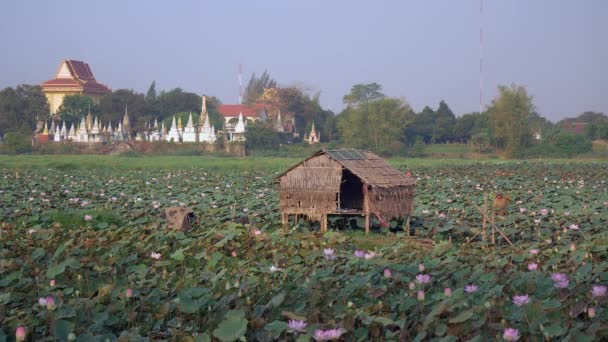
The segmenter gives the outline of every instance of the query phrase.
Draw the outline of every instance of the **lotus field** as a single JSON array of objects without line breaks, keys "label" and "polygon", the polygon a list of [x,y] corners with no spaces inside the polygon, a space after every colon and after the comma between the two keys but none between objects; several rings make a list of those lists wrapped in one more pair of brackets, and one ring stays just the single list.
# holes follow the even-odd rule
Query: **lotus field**
[{"label": "lotus field", "polygon": [[[608,339],[608,163],[578,163],[507,162],[502,164],[441,165],[409,168],[418,180],[410,235],[377,227],[367,237],[350,222],[333,219],[328,233],[322,234],[302,221],[281,228],[275,177],[282,169],[229,169],[195,168],[176,170],[148,169],[142,170],[43,168],[0,169],[0,340],[138,341],[143,340],[217,341],[326,340],[363,341],[409,340],[456,341],[516,340],[527,341],[560,340],[593,341]],[[491,244],[490,229],[484,242],[481,238],[482,216],[475,206],[482,207],[486,195],[489,204],[497,191],[512,195],[508,216],[496,218],[496,226],[511,240],[513,247],[497,232],[495,245]],[[168,230],[162,214],[170,206],[191,207],[199,220],[190,231]]]}]

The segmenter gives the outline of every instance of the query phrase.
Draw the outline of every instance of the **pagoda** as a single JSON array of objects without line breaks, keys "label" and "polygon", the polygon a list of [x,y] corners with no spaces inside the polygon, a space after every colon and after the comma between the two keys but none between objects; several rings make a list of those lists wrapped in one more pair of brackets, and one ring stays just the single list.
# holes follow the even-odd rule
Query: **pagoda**
[{"label": "pagoda", "polygon": [[197,138],[197,133],[193,124],[192,114],[190,112],[188,121],[186,126],[183,131],[182,136],[182,141],[185,142],[196,142]]},{"label": "pagoda", "polygon": [[169,142],[173,142],[177,143],[180,142],[180,133],[177,126],[175,116],[173,116],[171,128],[166,136],[166,140]]}]

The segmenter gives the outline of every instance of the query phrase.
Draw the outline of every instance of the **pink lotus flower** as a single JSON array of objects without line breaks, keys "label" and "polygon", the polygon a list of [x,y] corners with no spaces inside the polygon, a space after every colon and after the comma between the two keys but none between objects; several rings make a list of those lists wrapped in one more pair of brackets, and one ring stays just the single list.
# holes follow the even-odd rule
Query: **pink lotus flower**
[{"label": "pink lotus flower", "polygon": [[533,271],[537,270],[538,266],[539,265],[535,263],[531,263],[529,264],[528,265],[528,269],[529,271]]},{"label": "pink lotus flower", "polygon": [[160,259],[162,255],[159,253],[152,252],[150,255],[150,257],[156,260],[159,260]]},{"label": "pink lotus flower", "polygon": [[316,329],[314,333],[313,338],[317,341],[325,341],[337,339],[345,332],[341,329],[334,329],[324,330]]},{"label": "pink lotus flower", "polygon": [[87,221],[91,221],[93,217],[93,216],[89,214],[85,214],[87,215],[84,215],[84,220]]},{"label": "pink lotus flower", "polygon": [[324,257],[328,260],[333,260],[336,258],[335,251],[334,249],[329,248],[325,248],[324,251]]},{"label": "pink lotus flower", "polygon": [[420,263],[418,267],[418,268],[420,272],[424,272],[425,268],[424,264],[422,263]]},{"label": "pink lotus flower", "polygon": [[532,249],[528,252],[532,255],[536,255],[540,252],[536,249]]},{"label": "pink lotus flower", "polygon": [[444,288],[444,296],[446,297],[450,297],[452,296],[452,292],[451,288]]},{"label": "pink lotus flower", "polygon": [[236,251],[232,251],[231,254],[232,257],[236,257],[237,255]]},{"label": "pink lotus flower", "polygon": [[594,318],[596,313],[595,310],[595,308],[591,307],[587,309],[587,314],[589,318]]},{"label": "pink lotus flower", "polygon": [[253,234],[256,236],[258,236],[262,234],[261,230],[258,229],[254,229]]},{"label": "pink lotus flower", "polygon": [[56,309],[56,304],[53,297],[52,296],[48,296],[47,298],[46,296],[46,306],[47,310],[52,311]]},{"label": "pink lotus flower", "polygon": [[570,251],[573,252],[577,251],[576,250],[576,245],[575,243],[571,243],[570,247]]},{"label": "pink lotus flower", "polygon": [[448,216],[444,213],[440,213],[439,216],[440,219],[444,219]]},{"label": "pink lotus flower", "polygon": [[522,305],[528,304],[530,300],[528,295],[516,295],[515,297],[514,295],[512,300],[515,305],[519,307],[524,306]]},{"label": "pink lotus flower", "polygon": [[606,297],[607,293],[608,293],[608,289],[606,286],[602,285],[594,285],[592,288],[591,293],[592,297],[597,298],[601,298]]},{"label": "pink lotus flower", "polygon": [[520,208],[520,212],[521,214],[525,214],[527,212],[527,208],[522,208],[524,207]]},{"label": "pink lotus flower", "polygon": [[571,224],[569,227],[569,229],[574,230],[578,230],[580,229],[578,225],[576,224]]},{"label": "pink lotus flower", "polygon": [[385,278],[392,278],[392,273],[390,269],[386,268],[387,269],[384,269],[383,273]]},{"label": "pink lotus flower", "polygon": [[414,290],[416,286],[415,283],[411,282],[410,281],[409,285],[408,285],[410,290]]},{"label": "pink lotus flower", "polygon": [[538,225],[539,223],[540,225],[541,220],[539,219],[534,219],[534,223]]},{"label": "pink lotus flower", "polygon": [[293,320],[289,320],[288,323],[288,328],[293,331],[302,332],[304,332],[307,325],[307,323],[303,321]]},{"label": "pink lotus flower", "polygon": [[132,298],[134,294],[132,288],[128,288],[125,293],[125,297],[128,298]]},{"label": "pink lotus flower", "polygon": [[420,284],[426,284],[430,282],[430,275],[426,274],[418,274],[416,277],[416,282]]},{"label": "pink lotus flower", "polygon": [[506,328],[504,331],[503,335],[503,339],[506,341],[517,341],[520,337],[519,332],[517,329],[513,328]]},{"label": "pink lotus flower", "polygon": [[52,287],[56,286],[56,280],[54,279],[52,279],[49,284],[50,284],[51,288]]},{"label": "pink lotus flower", "polygon": [[465,292],[469,293],[473,293],[478,291],[478,286],[474,284],[467,284],[465,287]]},{"label": "pink lotus flower", "polygon": [[417,298],[419,301],[423,301],[425,298],[425,292],[423,290],[419,290],[417,293]]},{"label": "pink lotus flower", "polygon": [[354,253],[355,257],[362,258],[364,258],[366,253],[364,251],[360,250],[356,250]]},{"label": "pink lotus flower", "polygon": [[569,284],[569,280],[567,275],[563,273],[553,273],[551,277],[555,287],[558,288],[567,288]]},{"label": "pink lotus flower", "polygon": [[548,215],[549,211],[549,210],[544,208],[540,210],[541,215],[545,216]]},{"label": "pink lotus flower", "polygon": [[89,203],[89,201],[85,201],[87,200],[83,201],[82,200],[81,205],[82,207],[86,207]]},{"label": "pink lotus flower", "polygon": [[27,335],[25,327],[21,326],[17,326],[15,334],[15,340],[21,342],[26,340]]},{"label": "pink lotus flower", "polygon": [[364,258],[367,260],[373,259],[376,255],[376,253],[372,251],[373,252],[365,253]]},{"label": "pink lotus flower", "polygon": [[40,297],[38,301],[38,304],[43,307],[46,307],[47,302],[45,297]]}]

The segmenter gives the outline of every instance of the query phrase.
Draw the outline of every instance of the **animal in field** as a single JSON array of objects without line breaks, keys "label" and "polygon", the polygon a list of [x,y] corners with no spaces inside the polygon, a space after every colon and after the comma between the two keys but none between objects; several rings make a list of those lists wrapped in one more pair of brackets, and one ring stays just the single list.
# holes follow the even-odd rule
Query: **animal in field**
[{"label": "animal in field", "polygon": [[500,215],[504,216],[507,215],[508,207],[508,206],[511,201],[511,197],[508,193],[505,197],[501,192],[498,192],[493,202],[492,206],[494,213]]}]

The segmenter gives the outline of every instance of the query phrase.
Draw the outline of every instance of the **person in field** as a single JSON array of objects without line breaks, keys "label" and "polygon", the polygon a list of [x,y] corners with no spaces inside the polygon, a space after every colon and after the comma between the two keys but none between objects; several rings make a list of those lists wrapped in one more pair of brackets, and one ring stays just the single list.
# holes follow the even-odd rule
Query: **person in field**
[{"label": "person in field", "polygon": [[492,206],[495,214],[497,214],[503,216],[507,215],[508,207],[508,206],[511,201],[511,197],[508,193],[505,197],[501,192],[498,192],[493,202]]}]

